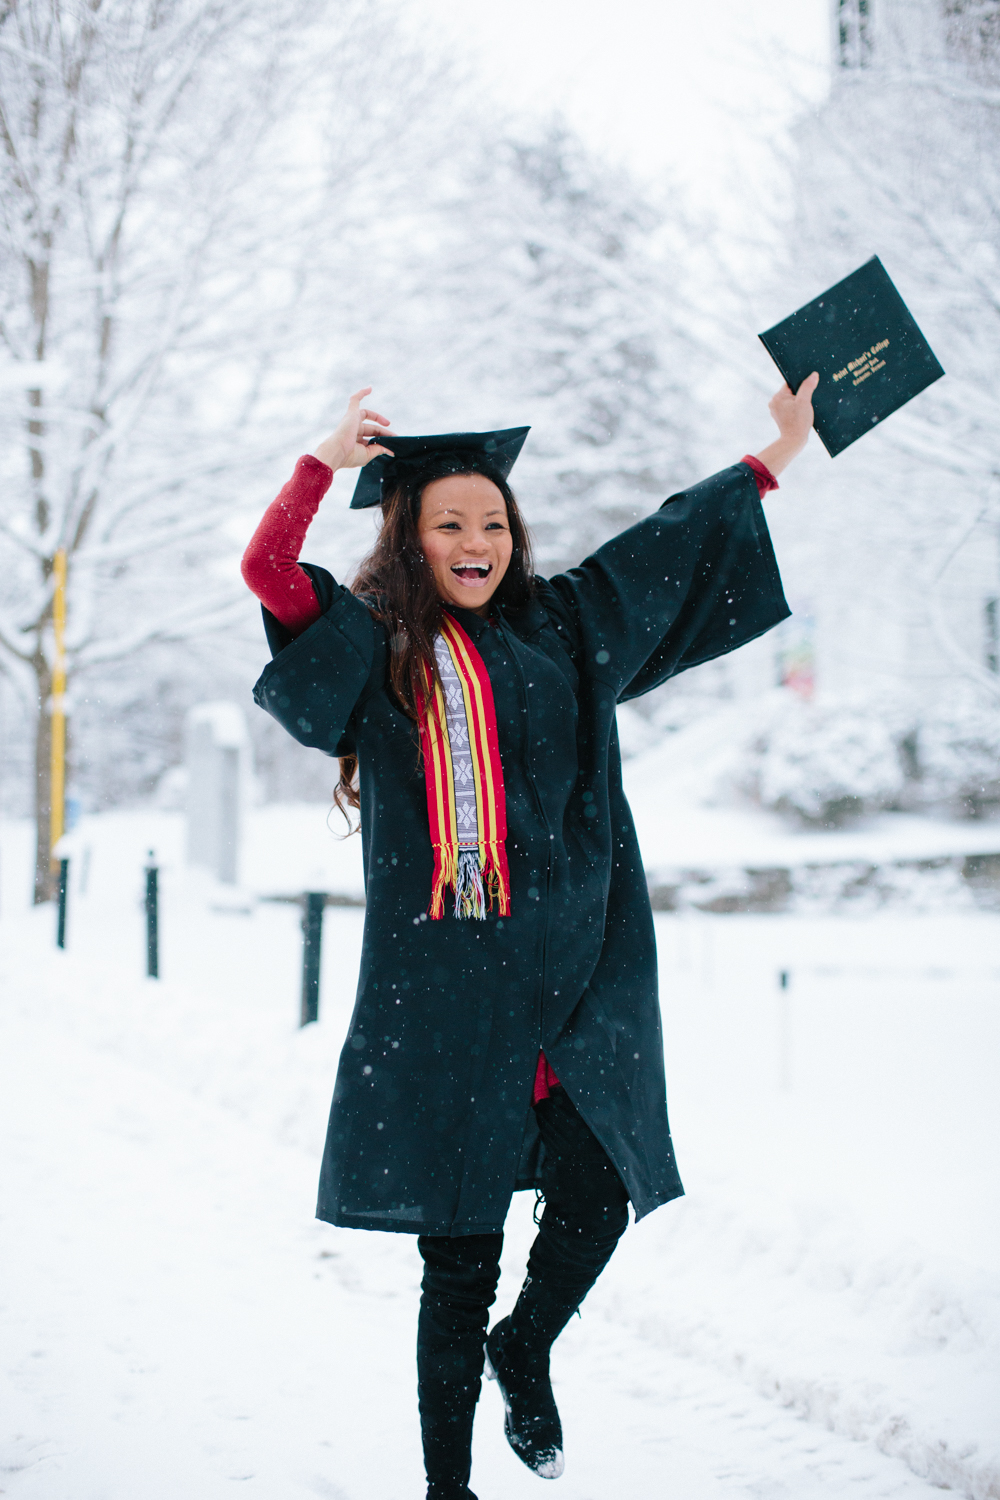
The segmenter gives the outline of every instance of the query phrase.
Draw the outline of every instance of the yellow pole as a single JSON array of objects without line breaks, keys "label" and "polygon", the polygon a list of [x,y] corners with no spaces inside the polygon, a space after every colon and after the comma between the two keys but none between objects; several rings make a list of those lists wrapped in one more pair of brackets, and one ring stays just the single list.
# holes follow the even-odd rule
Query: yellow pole
[{"label": "yellow pole", "polygon": [[52,675],[51,715],[50,808],[50,852],[54,850],[64,831],[65,807],[65,703],[66,681],[65,658],[66,584],[66,549],[59,549],[55,556],[53,569],[55,581],[53,600],[54,655]]}]

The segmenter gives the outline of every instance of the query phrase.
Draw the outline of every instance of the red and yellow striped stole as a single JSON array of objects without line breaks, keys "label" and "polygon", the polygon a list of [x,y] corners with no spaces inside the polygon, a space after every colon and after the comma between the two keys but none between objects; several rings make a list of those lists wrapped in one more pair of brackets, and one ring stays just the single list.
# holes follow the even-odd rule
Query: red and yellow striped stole
[{"label": "red and yellow striped stole", "polygon": [[[429,917],[440,920],[444,915],[446,890],[455,892],[457,916],[484,918],[496,901],[501,915],[510,914],[510,882],[505,848],[506,828],[505,792],[492,688],[486,667],[471,638],[451,616],[444,612],[440,631],[461,685],[470,747],[478,825],[478,860],[474,845],[460,850],[452,756],[444,697],[439,680],[424,667],[427,696],[417,704],[434,866]],[[469,879],[468,860],[473,860],[473,878]]]}]

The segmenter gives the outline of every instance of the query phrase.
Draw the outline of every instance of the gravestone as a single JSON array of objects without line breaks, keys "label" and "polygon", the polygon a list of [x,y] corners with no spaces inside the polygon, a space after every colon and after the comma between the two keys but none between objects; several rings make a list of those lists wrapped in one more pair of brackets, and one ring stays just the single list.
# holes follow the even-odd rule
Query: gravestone
[{"label": "gravestone", "polygon": [[243,709],[232,702],[218,701],[198,705],[189,712],[186,725],[187,811],[187,861],[208,870],[220,881],[227,884],[237,884],[244,807],[251,774],[249,741]]}]

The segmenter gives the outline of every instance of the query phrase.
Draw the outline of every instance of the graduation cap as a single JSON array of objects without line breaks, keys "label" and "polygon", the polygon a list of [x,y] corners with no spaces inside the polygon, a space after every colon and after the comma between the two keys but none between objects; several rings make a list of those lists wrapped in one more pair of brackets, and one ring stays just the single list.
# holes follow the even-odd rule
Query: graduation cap
[{"label": "graduation cap", "polygon": [[531,428],[518,428],[482,433],[454,433],[408,437],[387,436],[375,439],[379,446],[391,448],[391,455],[380,454],[361,468],[350,505],[352,509],[367,508],[381,503],[384,492],[395,482],[416,473],[434,460],[454,458],[457,466],[471,458],[494,470],[506,480]]}]

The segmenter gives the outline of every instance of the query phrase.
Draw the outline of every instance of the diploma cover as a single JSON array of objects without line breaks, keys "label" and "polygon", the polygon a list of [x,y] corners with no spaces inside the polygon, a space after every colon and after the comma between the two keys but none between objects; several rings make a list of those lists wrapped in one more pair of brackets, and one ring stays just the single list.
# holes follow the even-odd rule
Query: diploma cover
[{"label": "diploma cover", "polygon": [[813,400],[816,432],[831,456],[836,456],[874,426],[908,402],[945,373],[877,256],[873,257],[854,272],[759,337],[793,392],[814,369],[821,375]]}]

